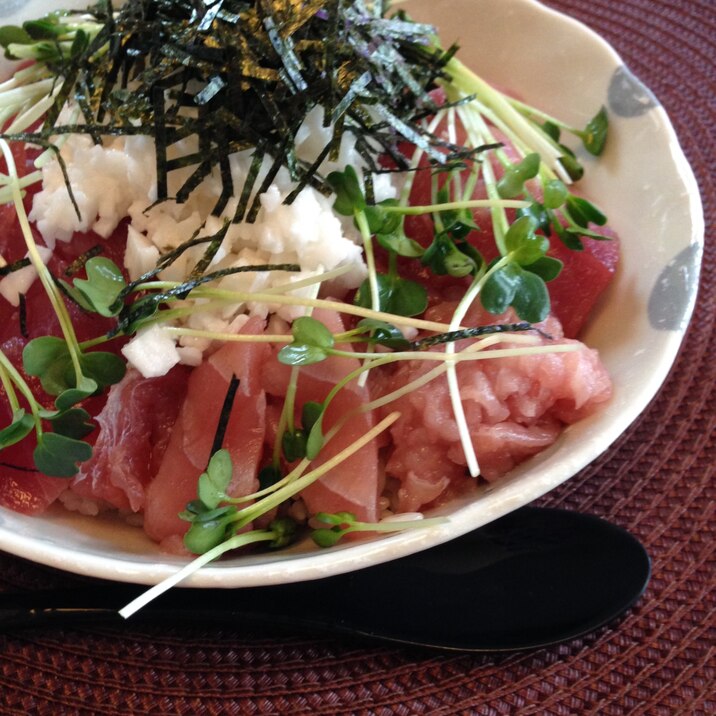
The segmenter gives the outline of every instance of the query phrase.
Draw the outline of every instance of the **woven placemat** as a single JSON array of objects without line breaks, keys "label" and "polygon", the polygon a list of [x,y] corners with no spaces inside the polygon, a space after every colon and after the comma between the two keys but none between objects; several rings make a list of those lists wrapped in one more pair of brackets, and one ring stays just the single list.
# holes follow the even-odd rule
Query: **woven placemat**
[{"label": "woven placemat", "polygon": [[[716,456],[716,362],[712,356],[716,310],[716,243],[710,233],[716,228],[716,181],[713,168],[716,151],[716,4],[711,0],[550,0],[548,4],[587,23],[610,41],[636,75],[650,87],[669,112],[702,190],[707,226],[707,241],[699,302],[680,356],[668,380],[649,408],[608,453],[541,502],[600,515],[629,529],[644,542],[653,559],[653,577],[643,600],[620,623],[557,647],[505,657],[425,654],[399,648],[371,647],[324,638],[279,637],[197,626],[106,628],[19,632],[0,636],[0,714],[339,714],[589,714],[647,714],[651,716],[716,713],[714,694],[714,519]],[[0,585],[32,588],[82,584],[79,578],[0,554]]]}]

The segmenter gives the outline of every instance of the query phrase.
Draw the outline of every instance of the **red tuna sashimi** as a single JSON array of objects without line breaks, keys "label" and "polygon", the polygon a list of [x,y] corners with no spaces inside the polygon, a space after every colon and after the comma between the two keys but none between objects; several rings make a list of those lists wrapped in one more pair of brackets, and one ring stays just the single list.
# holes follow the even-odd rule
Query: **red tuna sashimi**
[{"label": "red tuna sashimi", "polygon": [[[196,495],[198,477],[205,470],[209,460],[221,411],[232,376],[236,375],[240,382],[226,430],[224,445],[230,452],[234,467],[232,480],[227,492],[233,496],[247,495],[256,490],[258,484],[256,478],[264,444],[266,400],[260,381],[260,371],[268,352],[265,344],[228,342],[192,371],[189,378],[187,395],[171,435],[165,455],[157,474],[147,490],[144,525],[147,535],[159,542],[186,532],[188,524],[177,516]],[[255,334],[262,331],[262,322],[255,318],[248,321],[241,332]]]},{"label": "red tuna sashimi", "polygon": [[[36,514],[45,510],[70,485],[66,479],[48,477],[35,472],[32,454],[36,444],[33,435],[0,453],[0,504],[21,512]],[[0,348],[18,369],[22,368],[22,351],[28,340],[45,335],[62,335],[57,317],[40,281],[35,280],[26,294],[24,327],[27,335],[21,335],[20,309],[7,302],[4,297],[0,297]],[[11,262],[26,256],[26,248],[14,207],[8,204],[0,207],[0,256]],[[83,252],[104,241],[94,234],[81,234],[70,244],[60,244],[48,265],[55,275],[62,275],[67,267]],[[67,301],[67,307],[79,341],[105,334],[112,324],[109,320],[82,310],[74,303]],[[114,258],[124,245],[124,237],[120,230],[104,245],[104,254]],[[35,396],[47,407],[52,407],[52,397],[45,394],[36,378],[24,376]],[[0,387],[0,425],[7,425],[10,421],[9,407]],[[98,414],[104,404],[104,395],[84,402],[83,406],[92,414]],[[101,350],[118,351],[124,341],[120,339],[107,344]],[[38,235],[34,234],[38,243],[43,244]],[[93,435],[88,438],[91,443]]]},{"label": "red tuna sashimi", "polygon": [[[378,499],[380,490],[378,464],[377,442],[373,440],[301,493],[309,513],[350,511],[360,520],[372,522],[378,519]],[[297,386],[296,404],[298,416],[304,403],[308,401],[322,402],[335,384],[360,365],[357,359],[332,357],[320,363],[301,368]],[[374,425],[372,415],[356,414],[350,418],[332,440],[325,444],[317,458],[311,464],[311,469],[319,466],[353,443]],[[339,392],[328,408],[323,424],[324,434],[340,419],[358,408],[368,400],[368,391],[353,381]],[[291,369],[277,362],[275,356],[265,364],[263,379],[268,394],[281,399],[286,395]],[[335,333],[345,330],[343,322],[338,314],[317,309],[312,315]]]},{"label": "red tuna sashimi", "polygon": [[189,370],[178,365],[163,377],[145,379],[135,370],[129,370],[122,381],[110,388],[106,404],[97,417],[100,428],[91,459],[80,465],[79,473],[72,481],[72,490],[82,497],[104,501],[121,510],[138,512],[144,509],[146,487],[157,472],[165,453],[171,431],[185,396]]},{"label": "red tuna sashimi", "polygon": [[[463,405],[483,477],[490,480],[500,477],[528,457],[544,449],[556,440],[563,424],[574,422],[597,410],[611,396],[611,382],[595,351],[582,347],[577,351],[494,359],[459,365],[457,370]],[[401,416],[390,430],[395,446],[387,461],[386,473],[400,481],[397,508],[402,511],[417,509],[442,497],[448,489],[466,476],[465,460],[451,405],[447,382],[444,376],[390,404],[390,410],[400,410]],[[401,365],[388,379],[381,377],[381,393],[387,393],[417,378],[434,366],[421,363],[407,363]],[[545,327],[551,335],[560,336],[559,323],[552,318]]]},{"label": "red tuna sashimi", "polygon": [[[565,336],[575,338],[583,327],[601,295],[614,277],[619,257],[619,238],[609,227],[592,227],[610,239],[605,241],[583,238],[584,251],[569,250],[555,235],[551,237],[548,255],[561,260],[564,266],[560,275],[548,284],[552,306],[551,313],[561,321]],[[417,261],[401,259],[399,265],[401,275],[419,281],[428,287],[431,305],[453,296],[455,289],[464,291],[470,279],[459,280],[448,276],[435,276]],[[481,253],[488,263],[498,256],[494,240],[489,210],[481,209],[472,212],[478,230],[470,233],[468,239]],[[406,216],[405,223],[406,234],[426,247],[431,243],[434,233],[434,226],[430,215]],[[412,205],[432,204],[432,176],[430,171],[422,170],[415,173],[410,199]],[[517,155],[507,139],[499,131],[494,130],[497,139],[503,142],[506,153],[514,159]],[[484,182],[481,178],[476,185],[473,198],[486,198]],[[493,157],[491,163],[498,179],[505,170]],[[529,188],[539,200],[541,188],[532,181]],[[378,247],[379,260],[382,266],[386,259]],[[427,160],[423,159],[420,167],[428,168]],[[462,140],[462,131],[459,126],[458,142]],[[508,216],[514,216],[514,211],[509,211]]]}]

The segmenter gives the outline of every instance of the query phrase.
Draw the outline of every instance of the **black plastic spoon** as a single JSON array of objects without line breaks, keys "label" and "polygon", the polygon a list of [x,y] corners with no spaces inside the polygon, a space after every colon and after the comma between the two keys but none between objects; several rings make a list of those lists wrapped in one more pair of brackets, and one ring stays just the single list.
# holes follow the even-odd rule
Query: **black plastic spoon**
[{"label": "black plastic spoon", "polygon": [[[540,647],[579,637],[617,618],[640,599],[650,577],[650,559],[638,540],[622,529],[596,517],[557,509],[526,507],[453,541],[406,558],[351,573],[314,581],[279,586],[226,590],[176,589],[164,595],[129,620],[130,624],[137,619],[178,623],[213,622],[245,628],[255,626],[315,632],[344,634],[421,647],[469,651],[513,651]],[[112,584],[98,588],[79,589],[70,593],[53,591],[0,595],[0,628],[7,630],[22,627],[77,624],[100,620],[122,621],[116,610],[141,593],[142,587]]]}]

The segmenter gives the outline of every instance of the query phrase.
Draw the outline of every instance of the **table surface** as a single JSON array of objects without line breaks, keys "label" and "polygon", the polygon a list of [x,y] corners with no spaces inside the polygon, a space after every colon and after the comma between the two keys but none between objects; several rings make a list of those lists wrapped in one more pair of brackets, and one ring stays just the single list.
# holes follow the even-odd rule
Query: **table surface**
[{"label": "table surface", "polygon": [[[716,185],[713,163],[716,156],[716,2],[710,0],[551,0],[546,3],[583,21],[610,41],[634,73],[650,87],[669,113],[702,191],[707,231],[700,298],[682,350],[669,378],[646,412],[603,457],[540,502],[600,515],[632,531],[646,546],[653,560],[653,577],[641,602],[619,623],[560,646],[509,656],[479,656],[429,653],[315,637],[273,637],[226,628],[179,625],[168,627],[90,628],[9,633],[0,636],[0,714],[136,714],[149,713],[324,714],[343,713],[370,714],[646,714],[650,716],[716,713],[714,666],[714,510],[716,459],[716,363],[710,353],[716,317],[715,257]],[[85,585],[79,578],[0,554],[0,589]]]}]

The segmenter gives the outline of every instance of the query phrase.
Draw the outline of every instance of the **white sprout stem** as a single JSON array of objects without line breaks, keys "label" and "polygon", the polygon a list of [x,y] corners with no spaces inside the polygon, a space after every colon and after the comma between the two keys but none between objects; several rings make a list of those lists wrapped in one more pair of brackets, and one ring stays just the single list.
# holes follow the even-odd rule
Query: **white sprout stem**
[{"label": "white sprout stem", "polygon": [[207,330],[195,329],[178,326],[167,326],[162,329],[171,335],[213,339],[225,342],[250,343],[279,343],[286,344],[292,342],[293,336],[289,334],[274,335],[268,334],[259,334],[261,335],[248,334],[218,333]]},{"label": "white sprout stem", "polygon": [[529,207],[529,202],[523,200],[513,199],[503,199],[498,196],[484,199],[477,199],[461,200],[436,204],[406,207],[395,207],[387,206],[383,209],[388,213],[399,213],[406,216],[410,216],[461,209],[498,208],[504,209],[509,208],[521,209]]},{"label": "white sprout stem", "polygon": [[558,174],[560,169],[559,154],[548,138],[518,111],[503,94],[496,90],[459,61],[453,58],[448,64],[447,69],[456,85],[468,94],[476,94],[481,98],[482,102],[492,109],[504,122],[508,126],[538,152],[546,163]]},{"label": "white sprout stem", "polygon": [[49,78],[40,80],[29,85],[23,85],[6,90],[0,93],[0,108],[18,108],[30,103],[35,103],[39,99],[48,95],[51,93],[56,82],[55,78]]},{"label": "white sprout stem", "polygon": [[[9,186],[11,179],[5,175],[0,174],[0,185],[3,185],[0,191],[0,203],[4,204],[12,201],[13,195],[13,190],[11,186]],[[17,183],[17,184],[20,189],[24,189],[36,183],[42,179],[42,175],[40,171],[35,171],[21,177]]]},{"label": "white sprout stem", "polygon": [[[462,401],[455,362],[448,362],[447,367],[447,376],[448,390],[462,448],[470,475],[475,479],[480,473],[479,464],[467,420]],[[456,330],[463,320],[467,312],[482,288],[488,275],[508,262],[507,258],[502,258],[491,271],[475,280],[458,304],[452,318],[450,325],[450,331]],[[456,344],[452,342],[446,345],[445,350],[446,355],[455,355]]]},{"label": "white sprout stem", "polygon": [[[460,115],[469,138],[474,144],[478,145],[491,135],[488,128],[480,114],[461,111]],[[504,237],[509,227],[504,208],[498,204],[494,204],[490,207],[495,241],[501,254],[507,254]],[[485,185],[488,197],[494,200],[498,198],[495,173],[490,161],[486,161],[481,164],[485,181]]]},{"label": "white sprout stem", "polygon": [[371,233],[364,211],[356,212],[355,218],[363,241],[367,267],[371,298],[371,306],[373,310],[379,310],[380,304],[379,291],[377,279],[377,275],[373,250]]},{"label": "white sprout stem", "polygon": [[[209,297],[234,302],[278,303],[282,304],[326,309],[363,318],[369,318],[396,323],[401,325],[434,332],[446,332],[448,328],[447,324],[421,319],[399,316],[354,305],[323,299],[300,298],[283,295],[273,295],[262,292],[256,293],[234,291],[202,288],[194,289],[191,293],[199,297]],[[136,286],[136,290],[169,289],[178,287],[180,284],[176,282],[149,282]]]},{"label": "white sprout stem", "polygon": [[27,83],[36,81],[47,76],[47,72],[44,66],[38,63],[34,63],[26,67],[15,72],[12,76],[0,84],[0,97],[10,90],[20,87],[26,86]]},{"label": "white sprout stem", "polygon": [[279,284],[263,289],[262,292],[266,294],[277,294],[286,293],[311,286],[317,286],[319,289],[321,284],[326,281],[329,281],[344,275],[353,269],[353,266],[349,264],[343,264],[329,271],[323,271],[317,275],[308,277],[294,282],[290,282]]},{"label": "white sprout stem", "polygon": [[236,535],[231,539],[224,542],[196,558],[172,575],[148,590],[119,610],[120,616],[127,619],[155,599],[190,576],[202,567],[217,558],[230,549],[261,541],[273,540],[275,536],[270,532],[258,532],[254,535],[248,534]]},{"label": "white sprout stem", "polygon": [[63,335],[65,338],[79,387],[83,376],[77,349],[78,345],[72,322],[65,304],[58,293],[53,280],[43,261],[33,237],[32,231],[27,214],[24,208],[15,162],[9,145],[6,140],[0,138],[0,149],[4,155],[11,181],[10,187],[12,188],[16,212],[28,251],[28,255],[41,281],[59,321]]},{"label": "white sprout stem", "polygon": [[[260,512],[253,505],[245,509],[247,522],[266,512],[303,489],[341,463],[374,439],[396,421],[401,414],[394,412],[368,431],[351,445],[315,469],[281,489],[265,500]],[[275,538],[268,532],[257,532],[255,536],[250,534],[236,535],[193,560],[175,573],[145,592],[120,610],[119,614],[124,618],[128,618],[159,596],[191,575],[210,562],[232,549],[249,543]],[[237,526],[242,526],[240,521]]]},{"label": "white sprout stem", "polygon": [[[451,107],[448,112],[447,121],[448,139],[451,144],[455,145],[457,144],[456,111],[454,107]],[[455,171],[451,172],[454,189],[454,196],[460,197],[462,193],[462,183],[461,172]]]},{"label": "white sprout stem", "polygon": [[51,92],[43,97],[38,101],[31,104],[28,109],[18,114],[10,125],[6,128],[5,133],[11,134],[23,131],[35,123],[51,108],[58,93],[62,90],[62,82],[56,84]]},{"label": "white sprout stem", "polygon": [[[428,384],[445,373],[449,364],[446,362],[439,365],[413,380],[388,394],[361,405],[355,412],[370,412],[380,408]],[[483,351],[493,345],[509,340],[510,343],[522,343],[526,346],[531,347],[539,340],[536,336],[522,335],[515,335],[493,334],[482,339],[477,343],[471,345],[466,348],[465,352]],[[547,348],[547,346],[540,345],[539,348]]]}]

